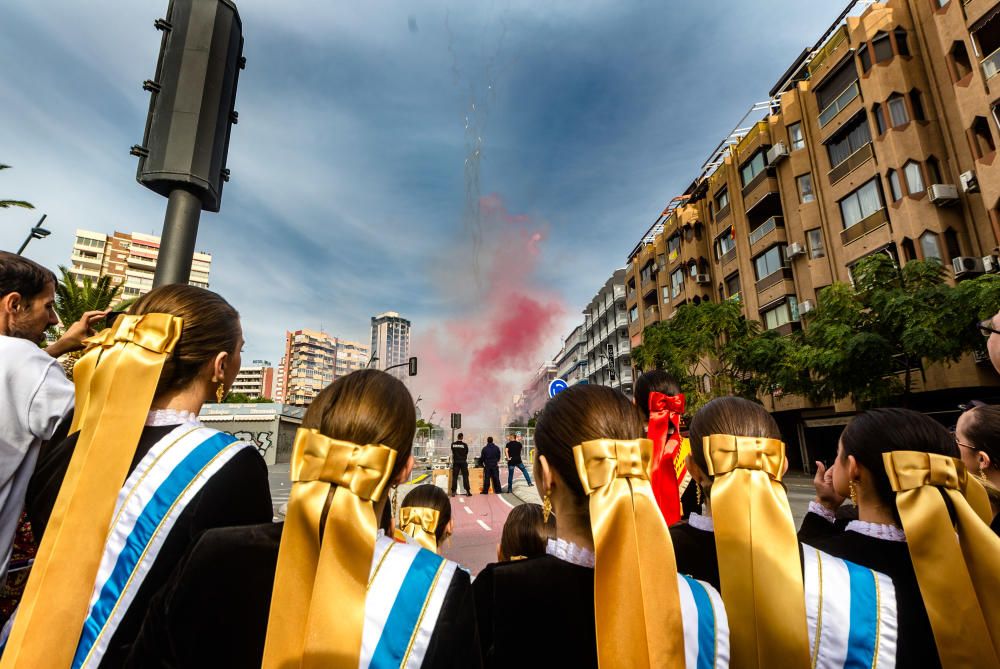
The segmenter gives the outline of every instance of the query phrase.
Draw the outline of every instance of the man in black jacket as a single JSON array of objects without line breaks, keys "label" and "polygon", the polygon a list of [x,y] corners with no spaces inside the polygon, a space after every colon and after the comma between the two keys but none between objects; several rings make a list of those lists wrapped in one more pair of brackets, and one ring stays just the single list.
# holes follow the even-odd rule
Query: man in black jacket
[{"label": "man in black jacket", "polygon": [[467,460],[469,450],[468,446],[463,440],[463,433],[459,433],[457,441],[451,444],[452,461],[452,465],[450,489],[450,496],[455,497],[459,474],[461,474],[466,495],[471,495],[471,489],[469,481],[469,474]]},{"label": "man in black jacket", "polygon": [[482,494],[489,494],[492,483],[493,492],[498,493],[502,492],[501,488],[499,472],[499,463],[501,456],[500,448],[493,441],[493,437],[487,437],[487,443],[483,448],[481,452],[481,457],[484,468],[484,477]]}]

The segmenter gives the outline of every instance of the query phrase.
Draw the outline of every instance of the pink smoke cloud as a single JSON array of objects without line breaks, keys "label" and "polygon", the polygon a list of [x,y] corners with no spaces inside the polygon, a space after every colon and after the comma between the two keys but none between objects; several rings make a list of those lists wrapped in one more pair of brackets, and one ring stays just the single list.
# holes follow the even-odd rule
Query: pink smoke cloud
[{"label": "pink smoke cloud", "polygon": [[[480,274],[482,292],[468,300],[461,314],[417,331],[412,348],[421,360],[421,371],[418,383],[426,416],[432,406],[441,415],[458,412],[488,420],[495,419],[499,409],[509,403],[514,394],[520,392],[542,363],[555,353],[566,308],[562,299],[539,281],[535,271],[543,255],[546,230],[526,215],[509,213],[499,195],[491,194],[481,198],[480,205],[484,227]],[[459,263],[445,280],[468,282],[474,280],[470,268]]]}]

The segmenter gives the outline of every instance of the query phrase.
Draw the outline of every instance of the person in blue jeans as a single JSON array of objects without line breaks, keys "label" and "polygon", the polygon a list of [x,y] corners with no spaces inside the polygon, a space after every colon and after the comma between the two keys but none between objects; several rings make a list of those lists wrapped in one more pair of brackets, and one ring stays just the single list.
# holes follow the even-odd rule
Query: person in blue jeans
[{"label": "person in blue jeans", "polygon": [[515,468],[519,468],[527,482],[528,486],[533,486],[531,478],[523,462],[522,457],[523,445],[518,439],[519,435],[515,434],[505,447],[508,467],[508,479],[507,492],[512,493],[512,481]]},{"label": "person in blue jeans", "polygon": [[484,469],[483,488],[480,494],[488,494],[492,485],[493,492],[498,494],[502,492],[501,487],[499,469],[499,463],[501,456],[500,449],[493,441],[493,437],[487,437],[487,444],[483,447],[480,455]]}]

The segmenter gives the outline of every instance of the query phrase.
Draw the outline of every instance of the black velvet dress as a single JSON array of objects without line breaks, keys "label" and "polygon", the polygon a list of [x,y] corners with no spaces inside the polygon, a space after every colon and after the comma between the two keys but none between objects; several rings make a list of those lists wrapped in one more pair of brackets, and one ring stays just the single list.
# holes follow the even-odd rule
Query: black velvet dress
[{"label": "black velvet dress", "polygon": [[594,601],[594,570],[547,555],[516,561],[490,565],[478,575],[473,585],[484,664],[487,668],[526,668],[553,669],[557,667],[589,668],[598,669]]},{"label": "black velvet dress", "polygon": [[[168,584],[153,601],[126,666],[145,669],[153,667],[198,668],[260,668],[262,660],[273,585],[283,523],[217,529],[206,532],[180,564]],[[458,568],[448,588],[422,667],[435,668],[474,669],[481,666],[472,591],[468,573]]]},{"label": "black velvet dress", "polygon": [[807,513],[798,534],[801,541],[829,554],[885,574],[892,579],[896,591],[898,626],[898,637],[896,666],[930,668],[941,667],[932,630],[919,589],[907,543],[880,539],[852,531],[843,531],[832,523],[813,513]]},{"label": "black velvet dress", "polygon": [[[103,667],[121,667],[139,630],[153,596],[167,581],[176,564],[204,530],[224,526],[269,522],[273,515],[265,462],[254,448],[244,448],[237,453],[207,481],[182,512],[167,536],[154,563],[112,638],[101,663]],[[25,507],[36,538],[40,543],[78,438],[78,433],[72,435],[60,444],[51,446],[42,453],[28,489]],[[133,470],[151,447],[177,427],[177,425],[144,427],[129,472]]]},{"label": "black velvet dress", "polygon": [[716,550],[714,533],[709,531],[695,528],[685,520],[670,527],[670,533],[673,544],[678,572],[710,584],[721,592],[718,561]]}]

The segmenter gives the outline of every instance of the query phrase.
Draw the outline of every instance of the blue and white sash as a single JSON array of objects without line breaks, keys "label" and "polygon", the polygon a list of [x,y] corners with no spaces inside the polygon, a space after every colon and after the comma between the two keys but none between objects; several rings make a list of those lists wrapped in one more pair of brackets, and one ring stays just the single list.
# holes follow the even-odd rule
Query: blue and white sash
[{"label": "blue and white sash", "polygon": [[684,637],[686,664],[686,669],[723,669],[729,666],[729,631],[727,614],[720,595],[710,584],[679,574],[678,580]]},{"label": "blue and white sash", "polygon": [[117,628],[131,604],[177,519],[204,484],[239,451],[250,446],[229,435],[196,423],[185,423],[173,430],[150,449],[127,479],[119,494],[86,619],[73,663],[72,669],[98,667]]},{"label": "blue and white sash", "polygon": [[808,545],[803,545],[804,590],[813,668],[822,669],[894,669],[896,661],[897,635],[897,621],[895,588],[890,578],[883,574],[822,552]]},{"label": "blue and white sash", "polygon": [[400,543],[381,535],[376,543],[367,597],[360,663],[360,669],[405,669],[421,667],[446,594],[458,565],[414,544]]}]

